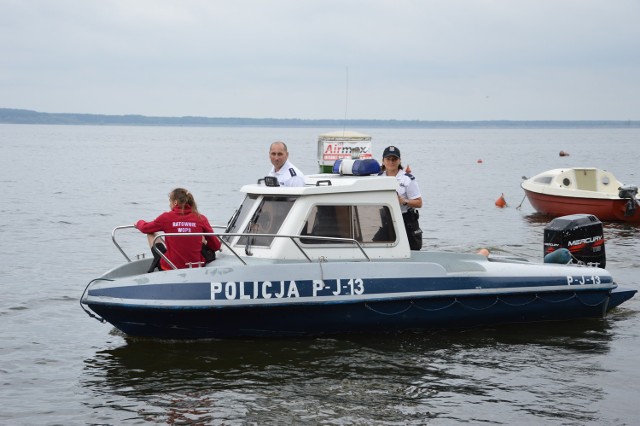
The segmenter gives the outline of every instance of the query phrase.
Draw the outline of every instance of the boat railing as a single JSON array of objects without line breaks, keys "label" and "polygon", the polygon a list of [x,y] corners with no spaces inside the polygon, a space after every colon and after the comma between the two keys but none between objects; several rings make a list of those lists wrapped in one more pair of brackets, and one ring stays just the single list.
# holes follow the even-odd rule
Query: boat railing
[{"label": "boat railing", "polygon": [[[260,233],[229,233],[224,232],[220,233],[164,233],[156,235],[153,241],[153,245],[152,250],[160,256],[174,269],[178,269],[165,255],[157,249],[156,243],[159,239],[169,236],[174,237],[213,236],[218,237],[219,241],[244,265],[248,264],[243,258],[230,244],[225,237],[272,238],[285,238],[291,240],[304,257],[310,262],[314,262],[305,249],[300,244],[300,239],[321,241],[355,245],[366,260],[370,262],[371,260],[362,246],[357,240],[350,238],[328,237],[323,236],[301,235],[270,234]],[[116,232],[123,229],[136,228],[132,225],[125,225],[114,228],[112,232],[112,240],[115,245],[128,262],[132,262],[116,239]],[[247,249],[245,247],[245,255],[250,256]]]},{"label": "boat railing", "polygon": [[135,228],[135,226],[133,225],[124,225],[122,226],[118,226],[113,229],[111,234],[113,243],[128,262],[132,261],[127,255],[120,245],[116,240],[116,232],[123,229]]},{"label": "boat railing", "polygon": [[[116,233],[123,229],[134,229],[136,225],[121,225],[123,226],[118,226],[113,229],[111,234],[113,243],[128,262],[133,262],[126,253],[121,246],[116,240]],[[212,228],[217,229],[226,229],[226,226],[220,225],[213,225]],[[157,235],[153,242],[155,246],[156,241],[155,241],[158,237]],[[160,238],[161,237],[166,234],[159,234]],[[215,234],[217,236],[221,234]],[[177,234],[180,235],[185,235],[183,234]],[[192,235],[194,234],[189,234]]]}]

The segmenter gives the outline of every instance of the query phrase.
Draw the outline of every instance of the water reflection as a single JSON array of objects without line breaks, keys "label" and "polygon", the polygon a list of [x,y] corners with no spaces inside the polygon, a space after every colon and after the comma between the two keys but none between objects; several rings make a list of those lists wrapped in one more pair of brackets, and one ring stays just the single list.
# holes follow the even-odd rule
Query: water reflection
[{"label": "water reflection", "polygon": [[543,214],[539,213],[532,213],[534,214],[523,215],[524,218],[529,224],[534,225],[540,225],[543,227],[553,220],[553,218]]},{"label": "water reflection", "polygon": [[515,325],[500,328],[423,333],[407,333],[337,338],[221,340],[178,342],[129,339],[116,348],[99,351],[85,362],[83,385],[96,395],[93,410],[99,410],[103,404],[119,408],[111,412],[123,414],[123,406],[132,418],[169,423],[350,423],[355,419],[368,424],[398,422],[401,418],[403,424],[424,423],[428,418],[462,421],[497,421],[492,416],[493,410],[484,410],[481,418],[475,410],[460,408],[480,404],[500,404],[501,418],[510,418],[509,411],[522,411],[533,418],[567,416],[581,422],[594,420],[588,406],[602,397],[602,391],[593,385],[592,377],[603,369],[599,362],[607,355],[612,337],[608,320],[584,320],[579,322]]},{"label": "water reflection", "polygon": [[640,236],[640,224],[616,223],[606,223],[603,225],[605,232],[609,233],[609,238],[613,237],[621,241],[630,240],[637,241],[637,237]]}]

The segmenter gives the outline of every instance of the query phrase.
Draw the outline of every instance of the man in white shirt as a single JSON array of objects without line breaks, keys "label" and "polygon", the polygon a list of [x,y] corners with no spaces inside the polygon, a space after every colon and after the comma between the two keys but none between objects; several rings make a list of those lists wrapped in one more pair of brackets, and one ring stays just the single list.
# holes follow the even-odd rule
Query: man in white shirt
[{"label": "man in white shirt", "polygon": [[293,187],[300,186],[304,186],[304,174],[288,160],[288,155],[289,155],[286,144],[281,141],[276,141],[271,144],[269,154],[270,160],[273,166],[267,175],[276,177],[280,186]]}]

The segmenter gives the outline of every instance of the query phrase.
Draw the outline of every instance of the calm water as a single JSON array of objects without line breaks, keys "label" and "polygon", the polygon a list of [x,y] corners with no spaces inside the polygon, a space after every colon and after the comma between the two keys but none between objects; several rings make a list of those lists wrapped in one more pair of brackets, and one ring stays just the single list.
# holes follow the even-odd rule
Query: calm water
[{"label": "calm water", "polygon": [[[87,282],[124,260],[111,242],[110,231],[116,226],[153,218],[167,207],[167,193],[177,185],[189,188],[212,223],[224,224],[242,198],[237,191],[241,185],[262,178],[268,169],[268,143],[281,138],[289,143],[292,161],[306,173],[316,172],[316,136],[335,129],[286,129],[28,126],[0,125],[0,182],[4,194],[0,218],[0,403],[1,424],[418,424],[484,423],[523,424],[638,424],[640,393],[640,296],[632,299],[605,319],[460,331],[302,339],[178,342],[129,339],[85,315],[77,302]],[[376,157],[388,144],[397,144],[419,181],[426,204],[421,213],[426,248],[470,252],[486,246],[495,253],[520,255],[538,260],[542,257],[542,232],[548,221],[536,215],[523,196],[520,177],[563,166],[594,166],[610,170],[624,183],[639,184],[640,130],[424,130],[354,129],[373,135]],[[607,266],[621,285],[640,289],[640,227],[605,224]],[[146,251],[146,241],[140,233],[127,238],[127,249],[139,254]],[[503,192],[509,206],[499,210],[493,203]],[[570,157],[558,157],[559,150],[569,151]]]}]

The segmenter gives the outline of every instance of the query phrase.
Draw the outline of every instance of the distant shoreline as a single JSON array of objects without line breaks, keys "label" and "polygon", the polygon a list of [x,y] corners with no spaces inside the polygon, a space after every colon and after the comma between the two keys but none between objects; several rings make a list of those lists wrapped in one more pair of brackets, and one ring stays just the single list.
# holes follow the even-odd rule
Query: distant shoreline
[{"label": "distant shoreline", "polygon": [[162,117],[138,115],[112,115],[69,113],[47,113],[21,109],[0,108],[0,124],[86,125],[155,126],[214,127],[316,127],[341,128],[347,125],[351,128],[421,128],[425,129],[470,128],[526,128],[640,128],[640,120],[495,120],[459,121],[394,120],[352,119],[348,120],[336,119],[287,119],[265,118],[243,118],[225,117],[219,118],[190,116],[178,117]]}]

